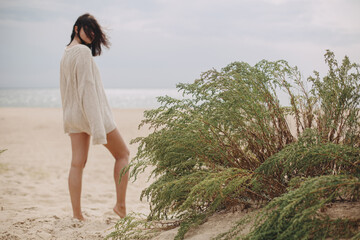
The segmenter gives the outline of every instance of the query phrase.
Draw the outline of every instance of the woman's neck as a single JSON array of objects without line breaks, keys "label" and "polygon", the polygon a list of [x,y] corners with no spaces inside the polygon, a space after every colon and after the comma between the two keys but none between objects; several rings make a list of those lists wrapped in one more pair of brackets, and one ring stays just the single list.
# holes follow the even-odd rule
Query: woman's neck
[{"label": "woman's neck", "polygon": [[72,46],[80,44],[80,40],[76,35],[73,40],[69,45],[68,47],[72,47]]}]

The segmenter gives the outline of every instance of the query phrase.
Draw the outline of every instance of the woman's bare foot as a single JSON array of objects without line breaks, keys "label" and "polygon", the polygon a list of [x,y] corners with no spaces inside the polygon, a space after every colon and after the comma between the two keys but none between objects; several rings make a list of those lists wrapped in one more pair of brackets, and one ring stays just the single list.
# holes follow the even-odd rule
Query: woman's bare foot
[{"label": "woman's bare foot", "polygon": [[126,215],[126,208],[125,206],[121,206],[115,205],[115,208],[114,206],[113,211],[119,216],[121,217],[119,218],[124,218]]},{"label": "woman's bare foot", "polygon": [[76,216],[75,215],[72,217],[80,221],[85,221],[85,219],[82,215]]}]

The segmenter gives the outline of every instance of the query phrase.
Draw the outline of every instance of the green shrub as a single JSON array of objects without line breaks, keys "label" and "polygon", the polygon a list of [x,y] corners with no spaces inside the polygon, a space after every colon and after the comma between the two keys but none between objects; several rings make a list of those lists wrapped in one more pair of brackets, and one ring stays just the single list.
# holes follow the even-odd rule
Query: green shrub
[{"label": "green shrub", "polygon": [[[324,58],[329,66],[329,74],[321,80],[317,72],[305,82],[296,67],[290,67],[286,61],[271,62],[264,60],[253,66],[243,62],[233,62],[220,71],[213,69],[204,73],[192,84],[178,84],[177,88],[183,93],[186,99],[180,100],[165,96],[157,98],[162,105],[156,109],[145,111],[143,120],[139,127],[148,126],[154,131],[147,136],[134,139],[131,143],[139,143],[138,152],[125,171],[131,170],[130,177],[134,179],[150,165],[155,166],[151,173],[156,179],[151,185],[142,191],[141,199],[146,196],[150,203],[151,212],[146,220],[153,221],[173,219],[174,226],[180,226],[176,239],[182,239],[189,229],[203,223],[213,212],[239,204],[250,206],[266,203],[290,190],[289,186],[295,186],[295,180],[325,174],[358,174],[360,137],[359,109],[360,89],[359,82],[360,78],[358,65],[350,63],[347,56],[338,67],[333,52],[327,51]],[[288,94],[291,105],[287,107],[281,106],[277,93],[284,92]],[[288,121],[292,116],[295,120],[295,132],[291,131]],[[306,91],[308,83],[311,89]],[[112,236],[118,236],[115,232]]]},{"label": "green shrub", "polygon": [[351,202],[360,201],[360,179],[355,177],[346,175],[325,175],[308,179],[302,183],[300,187],[272,200],[260,213],[257,217],[252,232],[244,239],[249,239],[253,240],[260,239],[275,239],[279,240],[284,239],[325,239],[326,237],[339,238],[348,238],[352,237],[358,232],[360,225],[360,218],[356,219],[330,219],[327,215],[322,213],[332,203],[340,201],[347,201]]},{"label": "green shrub", "polygon": [[287,146],[279,152],[268,158],[256,171],[258,173],[264,174],[268,177],[275,178],[283,184],[287,184],[293,177],[311,177],[332,174],[336,175],[341,174],[350,174],[360,177],[360,148],[346,145],[330,143],[316,143],[312,137],[310,138],[307,136],[301,138],[296,142]]},{"label": "green shrub", "polygon": [[144,218],[145,215],[140,213],[130,212],[132,213],[127,214],[125,218],[120,219],[115,226],[115,231],[109,234],[105,239],[115,239],[119,240],[136,239],[150,239],[158,234],[161,229],[165,229],[161,223],[151,222],[146,221]]}]

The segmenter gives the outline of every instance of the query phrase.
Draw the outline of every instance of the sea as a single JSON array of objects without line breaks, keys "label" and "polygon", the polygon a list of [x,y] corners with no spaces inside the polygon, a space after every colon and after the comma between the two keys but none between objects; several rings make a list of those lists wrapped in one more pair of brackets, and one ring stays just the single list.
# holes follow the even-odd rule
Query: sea
[{"label": "sea", "polygon": [[[178,99],[182,99],[182,93],[175,89],[126,89],[110,88],[105,90],[106,95],[110,105],[113,108],[121,108],[125,109],[140,108],[151,109],[159,107],[161,104],[157,101],[157,97],[162,96],[169,96]],[[45,107],[43,108],[52,107],[61,107],[61,100],[60,89],[53,88],[43,89],[35,89],[16,88],[12,89],[0,89],[0,107]]]}]

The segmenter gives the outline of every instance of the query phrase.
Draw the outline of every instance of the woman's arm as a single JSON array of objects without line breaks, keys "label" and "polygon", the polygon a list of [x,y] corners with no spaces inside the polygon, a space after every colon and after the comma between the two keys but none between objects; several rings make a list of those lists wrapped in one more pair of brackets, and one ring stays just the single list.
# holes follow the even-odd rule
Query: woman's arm
[{"label": "woman's arm", "polygon": [[104,122],[102,116],[102,111],[97,92],[95,78],[93,72],[93,61],[91,51],[88,47],[84,48],[80,48],[80,53],[77,59],[75,69],[76,67],[76,74],[78,89],[80,100],[85,116],[88,121],[93,139],[93,144],[107,144],[106,135],[106,131],[104,126]]}]

